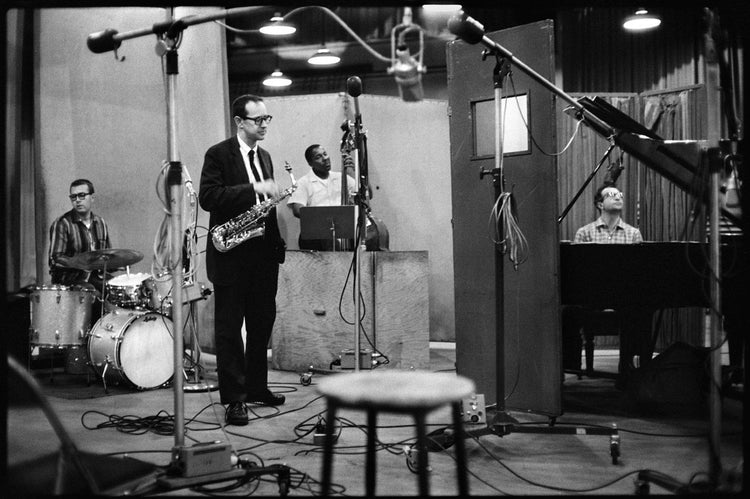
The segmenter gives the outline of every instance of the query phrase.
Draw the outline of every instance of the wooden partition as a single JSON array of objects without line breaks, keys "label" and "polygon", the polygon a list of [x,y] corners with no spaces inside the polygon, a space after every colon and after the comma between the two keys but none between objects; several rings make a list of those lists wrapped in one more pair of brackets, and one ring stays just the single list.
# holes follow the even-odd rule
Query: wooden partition
[{"label": "wooden partition", "polygon": [[[288,251],[285,263],[281,266],[277,299],[277,317],[272,338],[272,361],[274,369],[297,371],[305,371],[311,366],[320,369],[328,369],[344,350],[353,350],[355,343],[355,309],[354,278],[350,270],[353,260],[353,252],[332,252]],[[428,251],[394,251],[390,252],[362,252],[360,258],[361,292],[364,317],[361,323],[360,350],[370,349],[388,359],[387,368],[418,369],[429,369],[429,336]]]},{"label": "wooden partition", "polygon": [[[542,153],[555,150],[555,120],[554,95],[513,66],[512,80],[502,90],[509,116],[522,110],[526,112],[526,119],[507,120],[503,127],[505,137],[519,140],[505,142],[503,168],[506,191],[512,193],[513,213],[522,236],[516,242],[518,260],[514,263],[492,239],[497,239],[488,220],[500,195],[492,175],[480,176],[480,169],[491,170],[495,167],[495,119],[494,56],[483,60],[482,47],[457,41],[448,45],[448,71],[451,114],[450,120],[454,261],[456,308],[456,354],[457,372],[473,379],[488,403],[497,403],[499,409],[511,408],[555,415],[561,413],[560,303],[558,279],[557,175],[555,157]],[[552,21],[543,21],[487,35],[548,80],[554,76],[554,46]],[[502,223],[510,229],[507,219]]]}]

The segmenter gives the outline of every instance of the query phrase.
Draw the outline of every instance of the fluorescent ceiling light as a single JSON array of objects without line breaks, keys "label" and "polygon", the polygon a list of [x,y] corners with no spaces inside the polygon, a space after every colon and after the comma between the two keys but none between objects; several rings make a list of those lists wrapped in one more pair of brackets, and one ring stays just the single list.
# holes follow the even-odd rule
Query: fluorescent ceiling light
[{"label": "fluorescent ceiling light", "polygon": [[425,4],[421,6],[424,11],[435,12],[453,12],[461,9],[463,7],[459,4]]},{"label": "fluorescent ceiling light", "polygon": [[259,30],[263,34],[271,36],[284,36],[292,34],[296,32],[296,28],[291,24],[285,22],[278,12],[270,20],[270,22],[263,25]]},{"label": "fluorescent ceiling light", "polygon": [[650,13],[645,9],[638,9],[635,14],[626,18],[623,24],[623,28],[630,31],[642,31],[655,28],[661,24],[661,20],[659,16]]},{"label": "fluorescent ceiling light", "polygon": [[308,59],[307,62],[312,65],[324,66],[336,64],[340,62],[340,57],[333,54],[326,48],[324,47],[317,50],[315,54]]},{"label": "fluorescent ceiling light", "polygon": [[263,85],[270,87],[285,87],[291,85],[292,81],[287,77],[278,69],[274,70],[270,76],[263,80]]}]

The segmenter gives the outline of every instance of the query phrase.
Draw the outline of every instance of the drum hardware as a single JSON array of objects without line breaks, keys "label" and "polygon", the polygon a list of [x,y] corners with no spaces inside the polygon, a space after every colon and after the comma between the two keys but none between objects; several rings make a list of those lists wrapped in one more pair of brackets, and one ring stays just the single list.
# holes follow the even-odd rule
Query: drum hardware
[{"label": "drum hardware", "polygon": [[187,299],[182,303],[189,303],[190,324],[191,328],[189,355],[186,354],[190,365],[188,369],[183,369],[186,383],[183,386],[183,392],[193,393],[198,392],[214,391],[218,389],[218,384],[201,380],[200,372],[203,370],[200,360],[200,349],[197,334],[197,330],[198,314],[196,305],[198,300],[205,299],[213,292],[202,283],[193,283],[188,286],[183,286],[184,296]]}]

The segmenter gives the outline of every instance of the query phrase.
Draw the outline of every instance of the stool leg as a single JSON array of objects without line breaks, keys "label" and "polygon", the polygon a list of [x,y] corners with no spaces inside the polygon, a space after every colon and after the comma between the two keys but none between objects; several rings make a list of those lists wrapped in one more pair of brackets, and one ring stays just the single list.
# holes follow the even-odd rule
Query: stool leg
[{"label": "stool leg", "polygon": [[376,414],[377,410],[371,409],[367,411],[367,429],[366,468],[366,497],[375,497],[376,479],[376,451],[375,447],[376,437],[376,422],[377,418]]},{"label": "stool leg", "polygon": [[335,403],[329,400],[327,405],[326,426],[326,431],[324,443],[324,449],[321,492],[323,496],[330,496],[330,490],[332,471],[333,447],[333,431],[336,411],[337,409]]},{"label": "stool leg", "polygon": [[590,334],[585,334],[585,365],[586,373],[589,374],[593,373],[594,361],[594,357],[595,343],[594,336]]},{"label": "stool leg", "polygon": [[466,462],[466,454],[464,442],[465,438],[461,413],[460,402],[452,403],[455,443],[454,441],[456,455],[458,482],[458,497],[465,497],[469,495],[468,486]]},{"label": "stool leg", "polygon": [[425,497],[429,496],[428,462],[428,458],[426,446],[426,438],[425,413],[420,411],[415,414],[415,418],[417,429],[418,479],[419,491],[420,497]]}]

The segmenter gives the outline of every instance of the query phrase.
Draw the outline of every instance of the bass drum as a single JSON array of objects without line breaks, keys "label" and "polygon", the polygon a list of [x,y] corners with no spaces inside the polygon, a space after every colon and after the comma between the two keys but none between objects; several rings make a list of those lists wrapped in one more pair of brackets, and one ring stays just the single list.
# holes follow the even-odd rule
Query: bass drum
[{"label": "bass drum", "polygon": [[173,334],[173,322],[161,314],[136,310],[118,309],[108,313],[98,321],[91,330],[88,340],[88,354],[92,367],[105,380],[117,384],[126,383],[138,389],[149,389],[163,386],[170,381],[174,373]]}]

